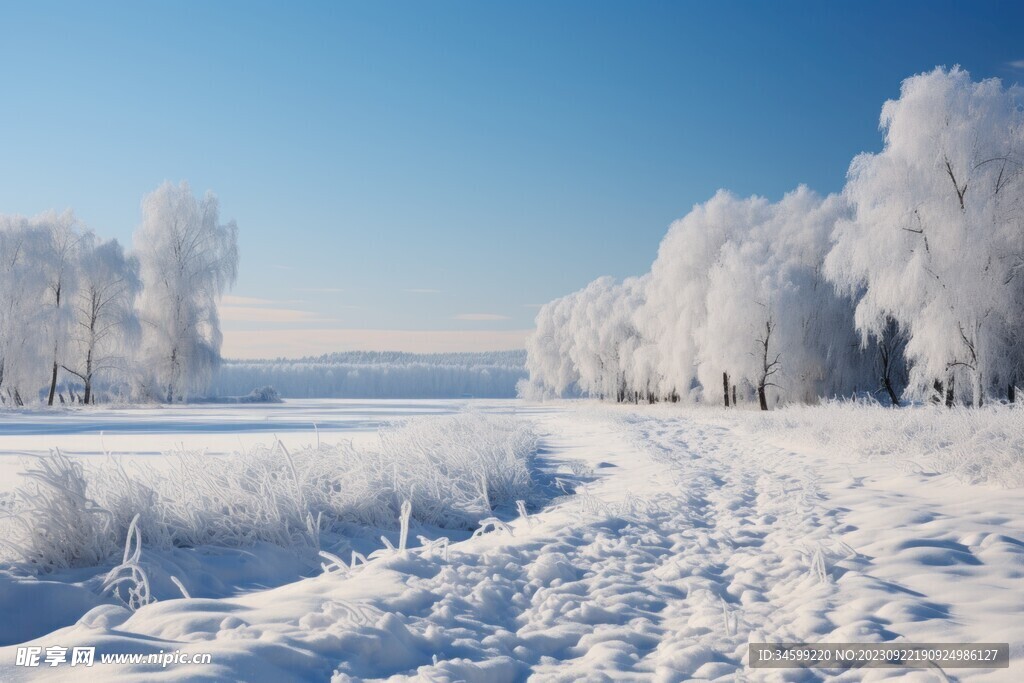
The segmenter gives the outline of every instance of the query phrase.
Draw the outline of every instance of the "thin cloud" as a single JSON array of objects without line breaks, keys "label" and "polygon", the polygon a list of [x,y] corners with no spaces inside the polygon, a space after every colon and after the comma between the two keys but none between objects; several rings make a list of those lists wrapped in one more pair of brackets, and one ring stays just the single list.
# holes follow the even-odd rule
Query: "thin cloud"
[{"label": "thin cloud", "polygon": [[239,306],[226,305],[220,307],[220,314],[223,321],[230,322],[252,322],[287,323],[335,322],[335,320],[323,317],[316,313],[304,310],[281,308],[274,308]]},{"label": "thin cloud", "polygon": [[498,314],[482,313],[462,313],[454,316],[453,319],[463,321],[497,321],[510,319],[508,316]]},{"label": "thin cloud", "polygon": [[364,350],[388,350],[424,353],[484,351],[498,351],[524,348],[526,338],[533,330],[485,331],[429,330],[327,329],[306,328],[296,329],[225,330],[222,354],[227,358],[241,359],[314,356],[337,351]]},{"label": "thin cloud", "polygon": [[526,308],[533,309],[537,309],[541,308],[544,304],[523,304],[523,307]]},{"label": "thin cloud", "polygon": [[324,288],[293,288],[293,291],[299,292],[314,293],[341,293],[346,291],[340,288],[334,288],[326,287]]},{"label": "thin cloud", "polygon": [[1020,70],[1024,70],[1024,59],[1019,60],[1015,60],[1007,62],[1006,66],[1012,69]]},{"label": "thin cloud", "polygon": [[222,304],[229,306],[263,306],[270,305],[278,303],[272,300],[232,295],[225,295],[222,299]]}]

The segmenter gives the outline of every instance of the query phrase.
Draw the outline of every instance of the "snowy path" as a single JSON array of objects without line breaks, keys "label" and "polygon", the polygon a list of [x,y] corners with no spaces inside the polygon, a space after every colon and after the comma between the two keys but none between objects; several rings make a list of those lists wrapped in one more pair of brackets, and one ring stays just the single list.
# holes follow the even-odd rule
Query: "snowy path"
[{"label": "snowy path", "polygon": [[[1022,510],[1013,492],[982,490],[955,500],[901,488],[899,477],[875,477],[864,463],[834,463],[763,444],[709,421],[603,409],[537,410],[532,415],[543,434],[546,459],[584,462],[594,475],[593,482],[528,520],[514,521],[515,537],[497,532],[452,546],[448,560],[413,553],[381,559],[347,575],[331,574],[228,600],[171,600],[145,607],[133,615],[114,607],[94,610],[79,624],[38,640],[37,644],[94,645],[108,652],[212,652],[213,666],[107,666],[87,672],[126,680],[229,679],[277,681],[381,678],[460,681],[691,680],[834,680],[823,671],[751,670],[744,665],[748,641],[1010,640],[1019,662],[1022,635],[1015,630],[1024,611]],[[878,670],[845,672],[838,680],[1017,680],[1010,671],[932,671]],[[26,676],[27,670],[5,669],[0,676]],[[12,648],[5,648],[0,661],[13,661]]]}]

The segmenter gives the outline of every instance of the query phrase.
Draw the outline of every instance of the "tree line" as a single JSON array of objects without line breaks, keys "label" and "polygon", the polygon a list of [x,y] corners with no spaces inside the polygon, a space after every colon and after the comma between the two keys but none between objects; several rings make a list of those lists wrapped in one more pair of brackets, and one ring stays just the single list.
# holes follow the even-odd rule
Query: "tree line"
[{"label": "tree line", "polygon": [[218,200],[211,192],[198,199],[185,182],[178,185],[165,183],[142,199],[142,221],[134,235],[130,252],[114,239],[104,240],[80,223],[72,211],[46,213],[33,217],[0,215],[0,403],[16,406],[38,403],[94,403],[101,399],[177,401],[204,389],[219,361],[221,341],[217,302],[236,277],[238,258],[236,223],[220,224]]},{"label": "tree line", "polygon": [[254,387],[271,386],[284,398],[512,398],[516,396],[516,384],[525,377],[525,350],[518,351],[426,353],[351,351],[297,359],[253,360],[228,360],[221,364],[210,385],[211,395],[223,397],[244,394]]},{"label": "tree line", "polygon": [[723,190],[670,226],[648,274],[620,282],[601,277],[581,290],[544,305],[536,318],[537,332],[527,341],[529,380],[520,389],[525,396],[581,394],[619,401],[715,401],[727,406],[754,400],[763,410],[774,404],[870,393],[891,404],[919,400],[980,406],[993,397],[1014,402],[1024,363],[1024,89],[992,79],[976,82],[958,66],[914,76],[903,82],[899,98],[885,103],[881,111],[882,151],[854,157],[842,192],[822,197],[802,185],[776,202],[757,196],[741,198]]}]

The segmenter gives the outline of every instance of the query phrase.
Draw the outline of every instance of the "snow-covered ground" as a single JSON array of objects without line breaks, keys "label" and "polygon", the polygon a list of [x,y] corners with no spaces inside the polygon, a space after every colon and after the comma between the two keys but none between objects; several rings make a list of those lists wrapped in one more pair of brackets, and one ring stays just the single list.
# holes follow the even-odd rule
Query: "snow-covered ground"
[{"label": "snow-covered ground", "polygon": [[[381,423],[422,413],[485,413],[522,422],[539,435],[528,518],[504,504],[497,512],[507,525],[479,535],[412,522],[409,552],[384,552],[351,570],[325,559],[326,572],[299,555],[262,544],[249,549],[143,549],[140,562],[156,577],[175,572],[195,588],[188,600],[167,581],[152,588],[159,601],[132,611],[87,592],[98,571],[78,568],[36,578],[5,573],[1,579],[0,680],[348,680],[379,678],[464,681],[541,680],[1020,680],[1024,659],[1024,503],[1019,486],[1024,460],[1024,419],[1014,410],[954,411],[926,408],[891,411],[844,405],[784,410],[769,414],[666,406],[629,408],[576,403],[432,402],[291,402],[276,406],[207,406],[159,411],[99,411],[58,418],[36,413],[0,419],[0,449],[9,453],[57,447],[98,457],[106,450],[133,452],[139,461],[179,443],[229,453],[277,437],[290,446],[313,443],[315,421],[323,441],[354,435],[367,444]],[[746,666],[747,643],[761,640],[859,642],[1010,642],[1011,668],[998,670],[753,670]],[[92,668],[15,668],[16,644],[33,628],[31,646],[96,646],[99,653],[210,652],[212,665],[97,664]],[[327,551],[380,548],[379,530],[397,543],[397,521],[393,528],[367,531],[355,541],[326,536],[322,546]],[[60,612],[69,625],[49,633],[37,631],[46,611]],[[453,540],[448,550],[422,548],[418,535],[435,539],[443,532]]]}]

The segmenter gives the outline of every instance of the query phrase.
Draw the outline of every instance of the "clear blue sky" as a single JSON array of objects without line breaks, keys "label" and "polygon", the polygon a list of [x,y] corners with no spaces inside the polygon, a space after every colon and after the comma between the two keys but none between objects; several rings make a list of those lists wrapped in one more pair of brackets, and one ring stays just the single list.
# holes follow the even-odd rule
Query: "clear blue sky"
[{"label": "clear blue sky", "polygon": [[852,155],[881,147],[877,116],[883,101],[898,94],[901,78],[941,65],[962,64],[975,78],[997,76],[1010,83],[1024,77],[1024,3],[970,2],[579,2],[262,3],[258,2],[6,3],[0,10],[0,212],[29,214],[69,206],[96,232],[130,243],[142,195],[167,178],[219,194],[223,216],[240,224],[241,273],[225,312],[227,354],[301,353],[348,347],[463,348],[515,345],[532,323],[535,305],[578,288],[599,275],[625,276],[646,271],[668,224],[721,187],[776,198],[802,181],[823,193],[840,189]]}]

